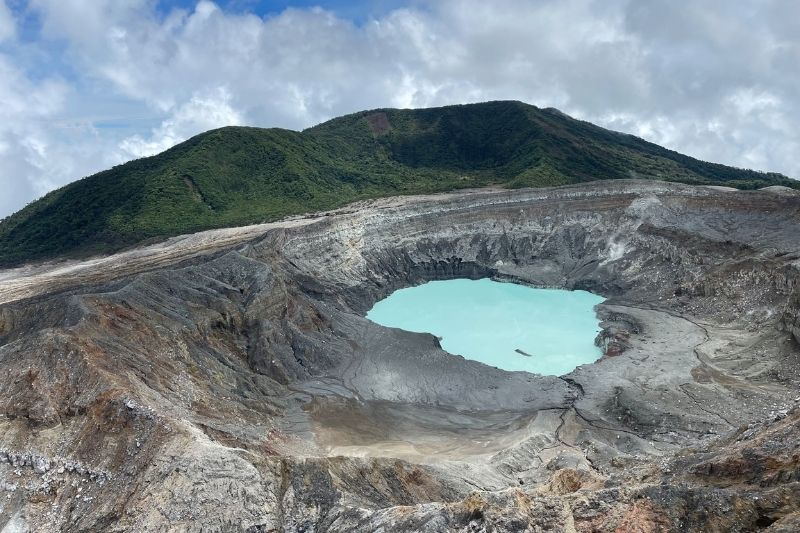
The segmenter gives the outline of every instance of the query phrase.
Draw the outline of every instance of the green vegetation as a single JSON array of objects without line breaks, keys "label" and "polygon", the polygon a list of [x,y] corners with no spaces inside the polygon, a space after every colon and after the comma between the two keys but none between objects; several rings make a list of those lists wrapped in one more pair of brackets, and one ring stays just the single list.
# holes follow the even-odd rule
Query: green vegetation
[{"label": "green vegetation", "polygon": [[538,187],[604,179],[634,178],[659,179],[696,184],[722,184],[743,188],[798,184],[783,175],[738,169],[699,161],[626,134],[617,133],[573,119],[553,109],[541,109],[517,102],[494,102],[419,110],[373,110],[337,118],[301,132],[243,127],[228,127],[203,133],[158,155],[117,166],[58,189],[0,222],[0,266],[8,267],[27,261],[112,251],[159,238],[206,229],[276,220],[287,215],[332,208],[359,199],[400,194],[414,194],[498,184],[510,187]]}]

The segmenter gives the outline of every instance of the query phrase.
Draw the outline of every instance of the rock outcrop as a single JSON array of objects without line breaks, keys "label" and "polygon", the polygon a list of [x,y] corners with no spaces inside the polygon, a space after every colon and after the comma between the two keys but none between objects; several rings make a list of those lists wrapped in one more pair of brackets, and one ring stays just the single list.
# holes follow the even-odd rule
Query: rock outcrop
[{"label": "rock outcrop", "polygon": [[[800,522],[798,472],[800,281],[800,197],[782,190],[742,191],[641,181],[614,181],[551,189],[471,192],[373,201],[319,216],[254,227],[209,232],[88,262],[38,266],[0,272],[0,527],[15,531],[664,531],[794,531]],[[598,309],[606,329],[598,338],[607,356],[561,377],[507,372],[443,352],[434,336],[384,328],[362,317],[375,301],[400,287],[455,277],[489,277],[534,285],[590,290],[608,298]]]}]

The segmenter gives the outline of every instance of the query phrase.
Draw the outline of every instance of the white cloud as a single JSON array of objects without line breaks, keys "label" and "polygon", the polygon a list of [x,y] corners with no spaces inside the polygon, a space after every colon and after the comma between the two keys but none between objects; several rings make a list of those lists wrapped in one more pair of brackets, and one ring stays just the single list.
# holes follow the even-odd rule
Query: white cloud
[{"label": "white cloud", "polygon": [[5,56],[0,54],[0,119],[0,190],[5,191],[0,197],[0,216],[19,208],[21,204],[49,190],[47,175],[55,172],[47,158],[47,119],[63,105],[65,88],[58,80],[47,80],[37,83],[32,82]]},{"label": "white cloud", "polygon": [[773,94],[765,90],[756,90],[752,88],[739,88],[728,95],[726,99],[728,104],[732,106],[735,112],[741,116],[746,116],[755,113],[778,109],[782,107],[782,103],[780,99]]},{"label": "white cloud", "polygon": [[0,43],[12,39],[16,37],[16,21],[11,11],[5,2],[5,0],[0,0]]},{"label": "white cloud", "polygon": [[[498,99],[518,99],[542,106],[554,106],[585,119],[642,136],[691,155],[730,164],[781,171],[800,178],[800,130],[794,126],[800,119],[800,4],[783,0],[728,2],[717,0],[701,2],[602,0],[523,0],[418,2],[357,25],[322,9],[290,9],[268,18],[231,13],[205,0],[192,9],[158,13],[152,0],[31,0],[32,11],[43,21],[39,53],[53,55],[71,67],[79,79],[67,82],[25,76],[24,56],[6,60],[17,76],[0,80],[0,90],[16,95],[0,106],[19,106],[15,119],[30,126],[40,144],[25,141],[32,135],[0,125],[0,160],[6,169],[13,159],[20,188],[55,186],[103,164],[157,152],[205,129],[231,124],[301,128],[340,114],[379,106],[415,107]],[[94,131],[91,118],[76,121],[83,127],[56,131],[52,127],[73,109],[92,109],[94,96],[84,92],[87,84],[139,106],[156,119],[133,132]],[[3,31],[4,4],[0,4],[0,37]],[[41,94],[36,109],[28,94]],[[87,163],[78,158],[101,152]],[[49,93],[59,86],[60,100]],[[0,216],[12,207],[0,204]]]},{"label": "white cloud", "polygon": [[138,158],[157,154],[192,136],[207,130],[222,126],[242,124],[244,121],[240,114],[230,106],[230,92],[225,88],[219,88],[208,95],[194,95],[190,100],[173,111],[170,117],[162,122],[160,126],[152,130],[150,138],[146,139],[139,135],[135,135],[125,139],[120,143],[120,147],[128,157]]}]

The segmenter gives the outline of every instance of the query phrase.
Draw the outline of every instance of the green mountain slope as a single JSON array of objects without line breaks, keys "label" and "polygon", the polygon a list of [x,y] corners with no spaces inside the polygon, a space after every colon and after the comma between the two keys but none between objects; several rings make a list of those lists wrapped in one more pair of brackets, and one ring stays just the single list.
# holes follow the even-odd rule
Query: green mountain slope
[{"label": "green mountain slope", "polygon": [[599,179],[648,178],[703,184],[715,183],[747,188],[779,184],[793,186],[797,183],[780,174],[756,172],[699,161],[629,135],[613,132],[569,117],[557,111],[514,102],[487,103],[416,110],[372,110],[344,116],[300,132],[278,129],[228,127],[203,133],[156,156],[130,162],[77,181],[43,197],[0,223],[0,266],[12,266],[26,261],[113,251],[148,240],[206,229],[274,220],[287,215],[335,207],[361,198],[440,191],[497,184],[513,187],[558,185]]}]

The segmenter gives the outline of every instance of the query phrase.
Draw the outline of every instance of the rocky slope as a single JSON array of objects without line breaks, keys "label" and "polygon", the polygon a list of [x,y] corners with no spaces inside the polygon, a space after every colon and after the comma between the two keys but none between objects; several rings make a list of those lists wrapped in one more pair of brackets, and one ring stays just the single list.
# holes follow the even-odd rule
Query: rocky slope
[{"label": "rocky slope", "polygon": [[[800,521],[798,381],[800,195],[781,187],[749,192],[642,181],[615,181],[549,189],[509,191],[489,190],[373,201],[319,216],[260,226],[204,233],[85,263],[62,263],[0,272],[0,525],[10,531],[725,531],[796,531]],[[543,286],[589,289],[609,299],[597,308],[606,330],[598,339],[608,355],[561,378],[502,371],[443,352],[434,337],[381,327],[362,318],[372,303],[397,288],[434,279],[486,276]]]}]

